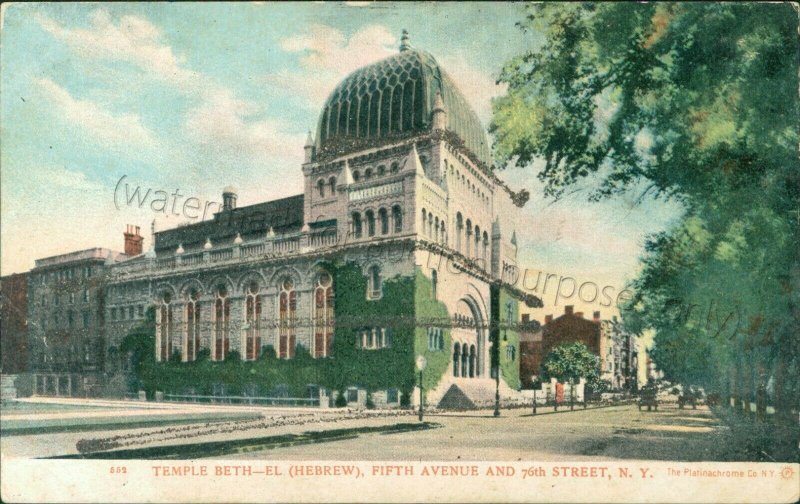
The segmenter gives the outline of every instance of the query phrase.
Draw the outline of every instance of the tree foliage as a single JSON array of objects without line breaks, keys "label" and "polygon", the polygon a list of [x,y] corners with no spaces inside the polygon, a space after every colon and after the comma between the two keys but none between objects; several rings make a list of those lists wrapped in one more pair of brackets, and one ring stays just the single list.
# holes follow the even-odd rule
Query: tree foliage
[{"label": "tree foliage", "polygon": [[800,271],[800,173],[797,153],[799,108],[797,67],[800,62],[797,8],[789,3],[544,3],[527,6],[519,27],[531,36],[531,49],[505,64],[500,80],[508,85],[508,93],[494,101],[495,154],[501,165],[527,166],[537,158],[545,161],[538,175],[548,196],[557,198],[578,184],[589,185],[594,200],[633,190],[641,191],[640,197],[673,198],[686,209],[678,225],[647,240],[641,260],[643,269],[631,286],[636,294],[623,311],[627,327],[637,332],[653,329],[656,335],[652,358],[672,380],[702,384],[746,397],[771,377],[781,382],[776,392],[796,408],[800,391],[797,386]]},{"label": "tree foliage", "polygon": [[555,378],[562,383],[577,383],[582,377],[591,383],[597,380],[600,363],[598,356],[593,354],[583,343],[576,342],[557,346],[548,353],[542,363],[541,368],[546,378]]}]

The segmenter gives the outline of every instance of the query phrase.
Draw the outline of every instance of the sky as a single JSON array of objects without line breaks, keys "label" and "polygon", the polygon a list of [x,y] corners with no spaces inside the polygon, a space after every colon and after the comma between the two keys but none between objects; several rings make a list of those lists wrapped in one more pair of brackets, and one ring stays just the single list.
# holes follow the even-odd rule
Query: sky
[{"label": "sky", "polygon": [[[39,258],[97,246],[122,250],[122,233],[128,223],[141,226],[149,245],[151,221],[159,229],[171,228],[188,219],[170,215],[171,196],[165,212],[125,203],[135,189],[179,193],[178,207],[190,196],[204,202],[220,202],[222,188],[231,184],[239,190],[239,206],[302,193],[303,145],[309,130],[315,130],[321,105],[340,80],[353,70],[396,53],[402,28],[409,31],[412,46],[431,52],[456,82],[486,126],[491,118],[491,100],[506,90],[495,83],[504,61],[541,43],[541,35],[514,27],[523,15],[519,4],[323,2],[283,4],[255,3],[219,3],[3,4],[0,38],[0,122],[2,147],[0,151],[0,270],[3,275],[29,270]],[[669,227],[680,213],[678,205],[647,199],[636,205],[637,191],[599,203],[589,203],[583,190],[556,202],[543,198],[535,164],[525,168],[508,168],[498,173],[514,189],[528,188],[532,196],[516,223],[521,266],[531,287],[540,273],[551,276],[547,290],[537,287],[546,307],[531,314],[540,321],[546,313],[561,314],[566,303],[588,313],[600,309],[604,318],[616,312],[599,293],[591,303],[578,299],[578,288],[584,284],[583,299],[592,299],[593,284],[614,298],[635,275],[645,236]],[[576,284],[572,296],[555,296],[560,281],[562,294],[570,293],[570,278]]]}]

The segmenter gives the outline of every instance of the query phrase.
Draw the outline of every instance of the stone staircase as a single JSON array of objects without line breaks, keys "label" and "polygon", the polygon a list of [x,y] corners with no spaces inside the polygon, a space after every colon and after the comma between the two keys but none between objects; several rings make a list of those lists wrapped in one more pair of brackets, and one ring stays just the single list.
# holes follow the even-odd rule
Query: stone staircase
[{"label": "stone staircase", "polygon": [[[493,407],[495,402],[496,383],[494,379],[486,378],[450,378],[442,381],[435,389],[427,393],[426,400],[427,404],[434,405],[440,409],[466,410]],[[512,389],[501,379],[500,384],[500,395],[501,405],[515,404],[523,402],[523,395],[518,391]]]},{"label": "stone staircase", "polygon": [[0,399],[4,400],[13,399],[17,398],[17,392],[16,385],[17,375],[2,374],[0,377]]}]

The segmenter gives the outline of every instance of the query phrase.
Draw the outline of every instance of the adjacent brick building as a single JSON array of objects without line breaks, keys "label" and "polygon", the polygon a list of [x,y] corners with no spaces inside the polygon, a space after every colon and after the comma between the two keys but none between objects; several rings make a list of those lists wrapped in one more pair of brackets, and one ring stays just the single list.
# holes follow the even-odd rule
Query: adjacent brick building
[{"label": "adjacent brick building", "polygon": [[[600,311],[595,311],[591,319],[584,318],[583,312],[574,312],[573,305],[567,305],[563,315],[554,319],[552,315],[546,315],[543,325],[534,329],[522,330],[520,337],[520,376],[524,386],[531,387],[531,375],[541,376],[541,365],[547,354],[557,346],[579,342],[584,344],[591,352],[600,357],[600,377],[609,382],[614,389],[637,389],[636,380],[638,361],[635,338],[626,332],[615,316],[612,320],[601,320]],[[523,316],[522,323],[528,322],[527,316]]]},{"label": "adjacent brick building", "polygon": [[28,273],[21,273],[0,277],[0,371],[4,374],[16,374],[24,372],[27,368],[28,362],[27,340],[26,342],[28,292],[27,285]]}]

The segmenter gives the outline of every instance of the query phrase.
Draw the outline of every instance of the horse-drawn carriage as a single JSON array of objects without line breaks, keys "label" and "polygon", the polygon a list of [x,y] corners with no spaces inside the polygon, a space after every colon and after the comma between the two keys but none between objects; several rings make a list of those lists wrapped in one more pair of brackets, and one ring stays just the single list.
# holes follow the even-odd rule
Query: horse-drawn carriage
[{"label": "horse-drawn carriage", "polygon": [[657,392],[657,386],[649,384],[643,387],[640,391],[640,397],[638,406],[640,411],[646,406],[648,411],[655,410],[657,411],[658,407]]},{"label": "horse-drawn carriage", "polygon": [[692,406],[692,410],[697,408],[697,403],[701,400],[700,393],[691,388],[690,388],[679,395],[678,400],[678,405],[681,410],[688,405]]}]

